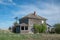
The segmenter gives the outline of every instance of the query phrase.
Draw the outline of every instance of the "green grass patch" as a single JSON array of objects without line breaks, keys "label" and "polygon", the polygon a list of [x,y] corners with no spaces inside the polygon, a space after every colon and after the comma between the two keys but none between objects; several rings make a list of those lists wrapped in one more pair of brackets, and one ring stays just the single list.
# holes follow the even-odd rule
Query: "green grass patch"
[{"label": "green grass patch", "polygon": [[42,34],[44,33],[38,34],[17,34],[8,32],[2,31],[0,31],[0,40],[60,40],[60,34]]}]

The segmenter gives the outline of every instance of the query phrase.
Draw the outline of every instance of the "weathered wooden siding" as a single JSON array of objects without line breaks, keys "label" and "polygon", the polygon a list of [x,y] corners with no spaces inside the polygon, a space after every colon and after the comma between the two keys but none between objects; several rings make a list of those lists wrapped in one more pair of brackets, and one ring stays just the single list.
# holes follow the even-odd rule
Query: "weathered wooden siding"
[{"label": "weathered wooden siding", "polygon": [[[42,20],[37,19],[33,19],[29,18],[31,19],[27,18],[22,18],[24,19],[21,19],[19,23],[22,24],[23,23],[28,24],[28,30],[21,30],[21,33],[33,33],[33,25],[36,24],[42,24]],[[44,22],[46,21],[44,20],[43,20]]]},{"label": "weathered wooden siding", "polygon": [[[38,25],[42,24],[42,20],[36,19],[29,19],[29,23],[28,21],[29,25],[29,32],[32,33],[33,33],[33,25],[36,24],[40,24]],[[46,21],[44,20],[43,20],[44,22]]]},{"label": "weathered wooden siding", "polygon": [[42,20],[34,19],[29,19],[29,23],[30,25],[35,24],[42,24]]},{"label": "weathered wooden siding", "polygon": [[22,34],[27,33],[29,33],[29,31],[27,30],[21,30],[21,32]]}]

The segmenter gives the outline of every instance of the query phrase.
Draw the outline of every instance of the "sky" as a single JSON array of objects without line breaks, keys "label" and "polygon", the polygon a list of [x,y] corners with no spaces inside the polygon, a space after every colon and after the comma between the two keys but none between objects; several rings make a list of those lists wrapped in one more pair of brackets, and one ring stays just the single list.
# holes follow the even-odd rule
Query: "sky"
[{"label": "sky", "polygon": [[53,25],[56,23],[60,23],[60,0],[0,0],[0,29],[7,29],[12,26],[15,21],[14,17],[15,19],[15,17],[22,18],[24,16],[34,12],[35,10],[36,12],[36,14],[40,16],[44,17],[48,19],[47,22],[48,24]]}]

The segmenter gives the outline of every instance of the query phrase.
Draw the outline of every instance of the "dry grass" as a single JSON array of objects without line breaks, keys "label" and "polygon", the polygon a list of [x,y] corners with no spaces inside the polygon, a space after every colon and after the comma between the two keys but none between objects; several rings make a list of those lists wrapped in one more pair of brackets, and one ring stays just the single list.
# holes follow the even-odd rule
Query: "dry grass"
[{"label": "dry grass", "polygon": [[41,34],[43,33],[39,34],[16,34],[6,31],[0,31],[0,40],[60,40],[60,34]]}]

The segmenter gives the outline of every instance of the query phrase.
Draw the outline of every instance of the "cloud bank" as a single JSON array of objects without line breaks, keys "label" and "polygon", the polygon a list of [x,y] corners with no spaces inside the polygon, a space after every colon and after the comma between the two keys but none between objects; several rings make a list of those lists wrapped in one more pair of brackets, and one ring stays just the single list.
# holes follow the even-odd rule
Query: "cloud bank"
[{"label": "cloud bank", "polygon": [[[24,0],[22,1],[22,0],[19,1],[19,0],[16,0],[17,2],[15,2],[14,0],[0,0],[0,4],[1,4],[0,6],[2,5],[4,5],[4,7],[5,9],[2,9],[3,12],[4,10],[8,8],[8,10],[7,11],[5,11],[6,13],[5,14],[7,15],[8,14],[7,19],[4,18],[4,17],[6,17],[6,16],[3,17],[3,19],[0,20],[1,21],[1,23],[0,23],[1,25],[0,26],[2,26],[2,27],[0,27],[0,28],[4,28],[4,27],[7,28],[13,24],[14,21],[16,21],[14,20],[14,17],[16,17],[16,16],[20,18],[28,14],[33,13],[35,10],[38,15],[42,16],[42,17],[44,17],[48,19],[47,22],[48,24],[52,25],[56,23],[60,23],[60,1],[59,0],[46,0],[44,1],[44,0],[37,0],[37,1],[36,0],[35,1],[34,0],[32,1],[32,0],[29,1],[27,0],[25,1]],[[3,19],[5,19],[6,21],[5,23]],[[8,17],[8,16],[10,16]],[[9,19],[7,20],[7,19]],[[2,13],[2,12],[1,12]],[[1,16],[1,15],[0,15]],[[1,21],[2,20],[2,21]]]}]

